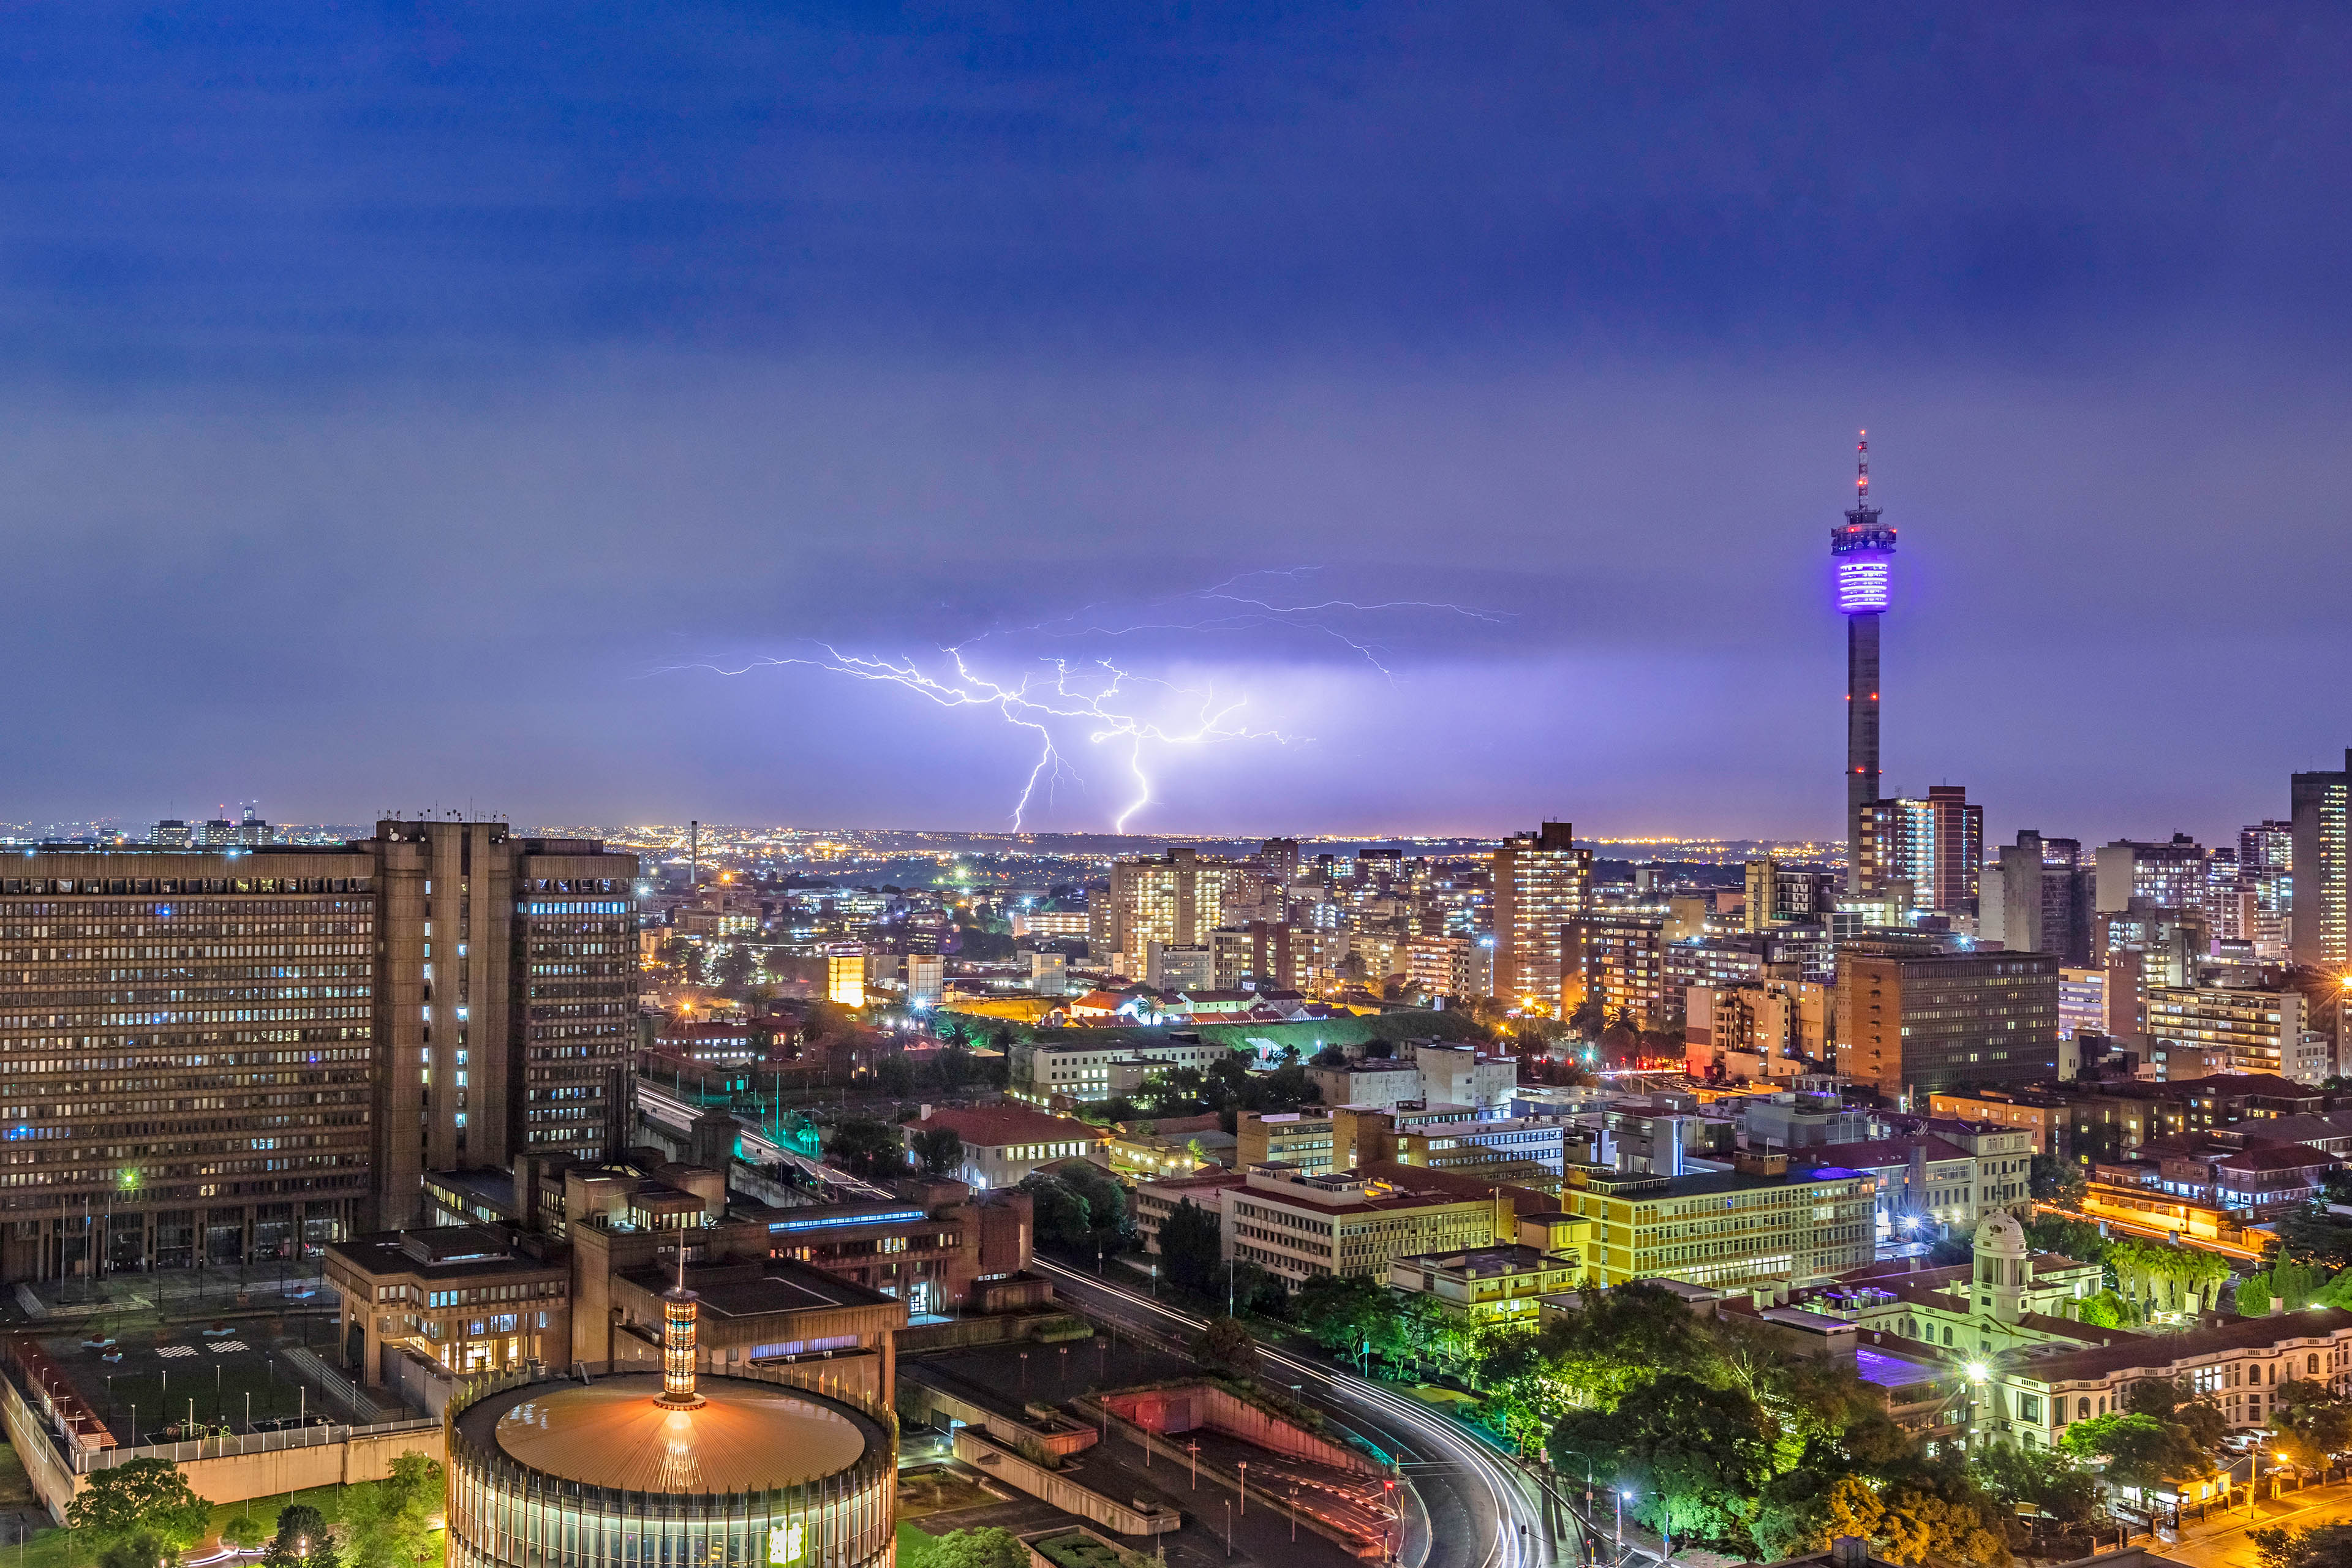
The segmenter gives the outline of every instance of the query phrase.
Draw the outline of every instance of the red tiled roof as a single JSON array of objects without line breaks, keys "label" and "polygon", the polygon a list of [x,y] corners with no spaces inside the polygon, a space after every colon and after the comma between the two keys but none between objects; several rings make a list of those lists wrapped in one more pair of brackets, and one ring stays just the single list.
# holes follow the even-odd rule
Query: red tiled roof
[{"label": "red tiled roof", "polygon": [[1106,1137],[1104,1130],[1079,1121],[1017,1107],[939,1108],[928,1117],[908,1124],[913,1131],[929,1131],[944,1127],[953,1130],[967,1146],[999,1147],[1028,1142],[1076,1141],[1092,1142]]},{"label": "red tiled roof", "polygon": [[2272,1171],[2322,1168],[2340,1163],[2336,1157],[2302,1144],[2262,1144],[2219,1160],[2216,1168],[2238,1171]]},{"label": "red tiled roof", "polygon": [[1921,1146],[1926,1161],[1932,1163],[1972,1158],[1966,1151],[1933,1135],[1922,1140],[1887,1139],[1787,1149],[1791,1164],[1831,1165],[1866,1169],[1907,1163],[1913,1146]]}]

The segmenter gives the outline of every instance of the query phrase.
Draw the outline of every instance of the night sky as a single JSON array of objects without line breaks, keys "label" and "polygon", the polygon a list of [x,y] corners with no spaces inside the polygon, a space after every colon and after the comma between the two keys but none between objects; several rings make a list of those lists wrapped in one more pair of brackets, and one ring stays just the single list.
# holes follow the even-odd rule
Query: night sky
[{"label": "night sky", "polygon": [[1843,639],[1828,601],[1826,532],[1850,498],[1854,431],[1870,428],[1875,495],[1903,535],[1885,657],[1887,788],[1966,784],[1993,833],[2214,837],[2284,809],[2291,769],[2337,764],[2351,736],[2345,402],[2352,325],[2352,22],[2341,5],[1024,5],[882,7],[467,4],[131,7],[89,1],[9,12],[0,167],[0,494],[13,537],[3,639],[14,712],[3,818],[199,816],[248,795],[285,822],[457,805],[535,823],[675,820],[1003,827],[1040,745],[1002,713],[823,668],[835,654],[998,682],[1125,679],[1108,721],[1053,720],[1067,771],[1030,802],[1029,826],[1103,828],[1135,802],[1125,726],[1226,738],[1145,747],[1131,830],[1505,832],[1565,816],[1588,833],[1804,836],[1839,831]]}]

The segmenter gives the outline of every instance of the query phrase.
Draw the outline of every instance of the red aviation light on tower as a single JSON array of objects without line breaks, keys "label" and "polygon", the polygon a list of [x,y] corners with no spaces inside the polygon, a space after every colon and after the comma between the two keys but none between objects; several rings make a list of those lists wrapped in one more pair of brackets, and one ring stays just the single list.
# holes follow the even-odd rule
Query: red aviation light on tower
[{"label": "red aviation light on tower", "polygon": [[1875,615],[1889,607],[1891,586],[1891,558],[1895,552],[1895,530],[1880,524],[1880,510],[1870,504],[1866,430],[1857,441],[1857,473],[1854,506],[1846,512],[1847,522],[1832,530],[1832,544],[1838,610],[1846,615]]}]

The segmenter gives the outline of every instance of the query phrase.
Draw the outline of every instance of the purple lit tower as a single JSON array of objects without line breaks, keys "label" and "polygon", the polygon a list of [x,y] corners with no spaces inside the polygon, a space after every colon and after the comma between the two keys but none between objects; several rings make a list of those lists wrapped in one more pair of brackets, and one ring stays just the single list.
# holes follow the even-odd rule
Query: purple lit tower
[{"label": "purple lit tower", "polygon": [[1896,530],[1881,524],[1879,509],[1870,504],[1866,431],[1859,438],[1855,506],[1845,512],[1847,522],[1831,531],[1838,608],[1846,618],[1848,645],[1846,826],[1849,858],[1848,892],[1861,895],[1861,847],[1865,808],[1880,797],[1880,620],[1889,603],[1891,559],[1895,552]]}]

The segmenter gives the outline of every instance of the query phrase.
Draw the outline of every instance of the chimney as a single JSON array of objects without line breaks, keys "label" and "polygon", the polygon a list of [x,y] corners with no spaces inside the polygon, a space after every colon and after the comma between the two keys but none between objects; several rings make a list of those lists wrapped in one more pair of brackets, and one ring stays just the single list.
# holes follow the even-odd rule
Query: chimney
[{"label": "chimney", "polygon": [[1866,1568],[1871,1560],[1867,1543],[1858,1537],[1841,1536],[1834,1539],[1830,1549],[1831,1568]]}]

